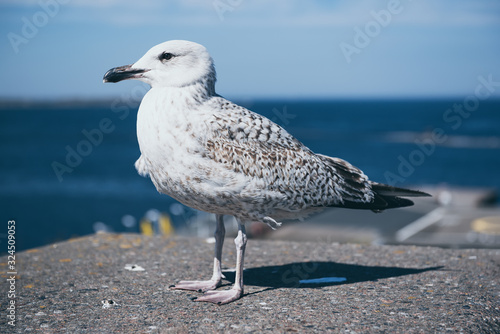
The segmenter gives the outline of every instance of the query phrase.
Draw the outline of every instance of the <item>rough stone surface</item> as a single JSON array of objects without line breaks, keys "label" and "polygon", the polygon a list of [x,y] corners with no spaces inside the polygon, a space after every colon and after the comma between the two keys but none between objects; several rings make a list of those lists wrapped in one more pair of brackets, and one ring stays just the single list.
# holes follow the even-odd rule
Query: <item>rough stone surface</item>
[{"label": "rough stone surface", "polygon": [[[16,327],[8,325],[5,310],[8,305],[7,258],[1,257],[0,303],[1,308],[0,329],[2,333],[136,333],[285,332],[347,332],[428,333],[433,332],[500,333],[500,250],[469,249],[459,250],[423,247],[362,245],[319,242],[296,242],[249,240],[245,262],[245,296],[237,302],[221,306],[190,301],[199,293],[169,290],[168,286],[181,279],[209,279],[212,269],[213,245],[201,239],[149,237],[133,234],[99,234],[16,253]],[[233,268],[235,261],[234,243],[227,239],[223,255],[224,267]],[[341,281],[316,284],[301,284],[300,280],[315,279],[336,277]],[[220,289],[229,288],[235,274],[227,268],[225,285]],[[125,269],[127,263],[132,268],[145,270],[137,271]]]}]

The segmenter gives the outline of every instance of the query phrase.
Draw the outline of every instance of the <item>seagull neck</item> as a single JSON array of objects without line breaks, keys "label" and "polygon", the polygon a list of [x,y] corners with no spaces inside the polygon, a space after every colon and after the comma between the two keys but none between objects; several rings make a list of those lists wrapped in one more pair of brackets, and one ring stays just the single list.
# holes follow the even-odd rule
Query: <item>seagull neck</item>
[{"label": "seagull neck", "polygon": [[196,82],[188,87],[192,88],[194,94],[192,95],[197,95],[200,97],[204,100],[205,100],[215,95],[215,80],[213,80],[211,76],[210,76]]},{"label": "seagull neck", "polygon": [[152,87],[152,88],[147,95],[149,95],[148,100],[151,99],[159,100],[167,105],[174,105],[178,107],[184,106],[194,107],[192,106],[202,104],[213,96],[216,95],[213,87],[207,86],[207,84],[200,81],[192,84],[180,87]]},{"label": "seagull neck", "polygon": [[[206,80],[201,80],[185,86],[179,87],[168,87],[167,89],[170,96],[175,96],[177,101],[181,101],[183,100],[190,104],[200,104],[204,102],[210,98],[215,95],[214,83]],[[181,97],[184,99],[179,99]]]}]

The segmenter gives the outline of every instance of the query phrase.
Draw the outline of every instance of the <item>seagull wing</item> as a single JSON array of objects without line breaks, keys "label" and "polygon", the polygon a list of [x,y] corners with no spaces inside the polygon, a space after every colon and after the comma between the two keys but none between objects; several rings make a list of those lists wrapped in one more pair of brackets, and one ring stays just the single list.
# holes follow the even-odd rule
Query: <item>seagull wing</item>
[{"label": "seagull wing", "polygon": [[222,99],[218,111],[214,114],[205,143],[206,153],[209,158],[225,168],[245,175],[249,180],[262,181],[266,191],[279,193],[281,198],[285,197],[290,210],[301,210],[308,207],[343,206],[343,203],[370,203],[373,199],[373,194],[367,177],[358,169],[343,160],[315,154],[281,127],[263,116]]}]

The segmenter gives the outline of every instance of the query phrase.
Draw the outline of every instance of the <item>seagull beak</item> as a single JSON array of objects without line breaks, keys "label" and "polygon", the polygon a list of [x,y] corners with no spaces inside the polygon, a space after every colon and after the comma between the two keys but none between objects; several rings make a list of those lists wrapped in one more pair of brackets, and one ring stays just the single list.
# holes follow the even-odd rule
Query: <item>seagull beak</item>
[{"label": "seagull beak", "polygon": [[139,79],[143,77],[143,73],[148,72],[150,69],[142,69],[132,68],[132,65],[127,65],[123,66],[117,67],[111,69],[106,72],[103,78],[103,83],[110,82],[115,83],[123,80],[132,79]]}]

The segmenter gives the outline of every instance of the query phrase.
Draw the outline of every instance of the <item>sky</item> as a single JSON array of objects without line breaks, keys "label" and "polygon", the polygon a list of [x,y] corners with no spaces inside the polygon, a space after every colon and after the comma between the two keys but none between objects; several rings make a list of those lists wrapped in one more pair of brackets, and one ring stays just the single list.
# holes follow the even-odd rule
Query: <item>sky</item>
[{"label": "sky", "polygon": [[[152,46],[171,39],[186,39],[205,45],[214,59],[218,75],[217,92],[228,98],[349,98],[464,97],[473,93],[480,77],[491,77],[492,82],[500,82],[500,1],[496,0],[379,0],[309,1],[287,0],[264,1],[260,0],[156,0],[146,1],[124,0],[0,0],[0,99],[50,100],[65,99],[95,99],[112,98],[143,89],[140,83],[131,81],[118,84],[102,84],[102,76],[110,68],[135,62]],[[496,84],[493,94],[500,98],[500,84]]]}]

